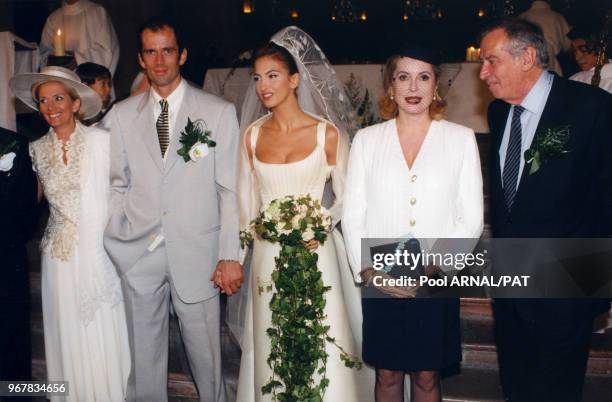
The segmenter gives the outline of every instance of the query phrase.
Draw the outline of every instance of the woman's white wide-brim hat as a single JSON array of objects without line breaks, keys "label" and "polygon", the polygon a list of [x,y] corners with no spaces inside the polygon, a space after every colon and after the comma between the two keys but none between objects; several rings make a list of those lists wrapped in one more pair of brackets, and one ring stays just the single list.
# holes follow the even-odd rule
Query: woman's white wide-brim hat
[{"label": "woman's white wide-brim hat", "polygon": [[75,90],[79,96],[81,101],[80,113],[84,119],[89,119],[94,117],[101,111],[102,103],[100,96],[94,91],[86,85],[81,82],[77,74],[70,70],[59,66],[47,66],[42,69],[40,73],[29,73],[17,75],[11,78],[9,82],[10,88],[16,97],[33,109],[38,110],[38,105],[34,98],[33,90],[37,88],[41,83],[52,81],[59,81],[67,87]]}]

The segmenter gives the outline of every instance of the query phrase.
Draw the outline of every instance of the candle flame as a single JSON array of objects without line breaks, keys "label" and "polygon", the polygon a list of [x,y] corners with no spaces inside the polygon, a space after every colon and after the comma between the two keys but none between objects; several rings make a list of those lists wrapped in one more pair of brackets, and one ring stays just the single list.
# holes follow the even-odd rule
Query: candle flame
[{"label": "candle flame", "polygon": [[58,29],[57,32],[57,36],[61,36],[62,34],[62,33],[61,29]]},{"label": "candle flame", "polygon": [[251,14],[253,11],[253,6],[252,8],[251,3],[249,0],[245,0],[243,3],[243,13],[246,14]]},{"label": "candle flame", "polygon": [[366,21],[367,19],[367,15],[365,11],[363,13],[362,11],[360,18],[362,21]]},{"label": "candle flame", "polygon": [[290,16],[293,18],[298,18],[299,16],[299,15],[298,11],[294,9],[293,11],[292,9]]},{"label": "candle flame", "polygon": [[482,17],[485,16],[485,12],[483,8],[480,8],[478,11],[478,17]]}]

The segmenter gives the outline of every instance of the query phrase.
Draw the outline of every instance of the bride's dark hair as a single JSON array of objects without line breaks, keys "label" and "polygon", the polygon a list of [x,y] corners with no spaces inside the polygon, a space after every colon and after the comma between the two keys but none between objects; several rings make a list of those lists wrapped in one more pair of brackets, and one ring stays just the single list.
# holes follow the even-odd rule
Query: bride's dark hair
[{"label": "bride's dark hair", "polygon": [[279,61],[284,64],[287,68],[290,75],[298,73],[298,68],[296,63],[293,57],[289,51],[282,47],[274,43],[270,42],[265,46],[259,48],[255,51],[252,59],[253,61],[253,66],[258,59],[268,56],[273,58]]}]

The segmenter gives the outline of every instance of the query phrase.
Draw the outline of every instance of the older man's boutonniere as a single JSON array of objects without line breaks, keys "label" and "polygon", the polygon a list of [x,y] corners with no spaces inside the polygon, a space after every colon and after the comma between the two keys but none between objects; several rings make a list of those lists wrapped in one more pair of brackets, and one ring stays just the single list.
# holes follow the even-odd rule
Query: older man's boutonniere
[{"label": "older man's boutonniere", "polygon": [[187,124],[181,132],[181,136],[179,140],[182,146],[176,153],[183,158],[185,162],[195,161],[208,155],[209,149],[216,146],[216,143],[212,140],[210,138],[211,131],[207,129],[205,122],[201,118],[193,122],[188,118]]},{"label": "older man's boutonniere", "polygon": [[16,156],[16,153],[18,149],[18,144],[16,140],[10,140],[5,143],[0,143],[0,172],[8,172],[12,169],[14,160]]},{"label": "older man's boutonniere", "polygon": [[533,174],[537,172],[541,166],[549,160],[558,158],[567,153],[572,151],[566,148],[570,133],[570,126],[561,126],[563,127],[550,128],[538,130],[531,146],[524,154],[526,163],[531,163],[529,174]]}]

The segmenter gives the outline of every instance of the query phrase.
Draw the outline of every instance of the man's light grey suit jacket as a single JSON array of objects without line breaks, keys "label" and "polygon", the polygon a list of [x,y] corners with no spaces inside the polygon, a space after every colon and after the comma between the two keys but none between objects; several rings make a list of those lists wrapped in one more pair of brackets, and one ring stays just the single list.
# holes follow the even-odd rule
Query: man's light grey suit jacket
[{"label": "man's light grey suit jacket", "polygon": [[[102,124],[111,131],[111,201],[109,205],[109,220],[104,239],[106,250],[121,273],[125,274],[145,254],[157,234],[163,233],[172,280],[181,299],[188,303],[198,302],[214,296],[218,291],[212,285],[210,278],[219,259],[239,260],[239,218],[236,192],[239,131],[235,109],[232,104],[188,84],[173,130],[165,162],[162,160],[149,91],[114,105]],[[188,117],[193,121],[203,118],[216,145],[207,156],[196,161],[185,162],[178,154],[180,134],[187,122]]]}]

